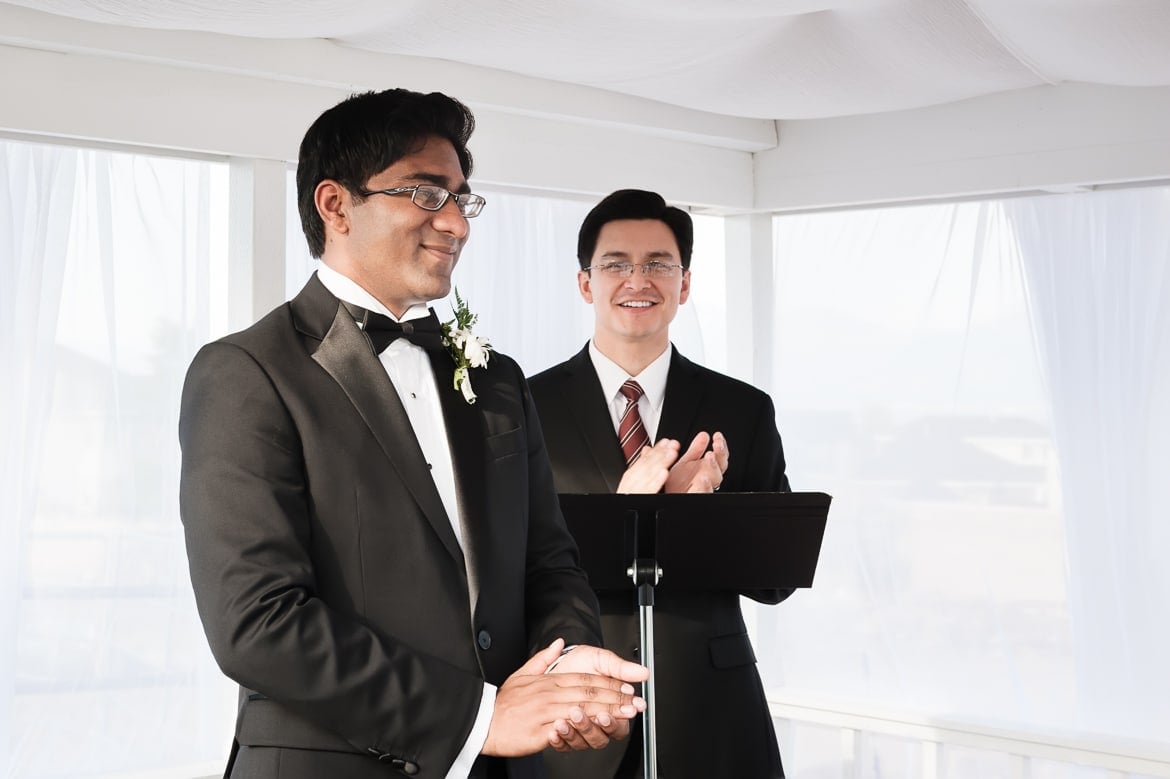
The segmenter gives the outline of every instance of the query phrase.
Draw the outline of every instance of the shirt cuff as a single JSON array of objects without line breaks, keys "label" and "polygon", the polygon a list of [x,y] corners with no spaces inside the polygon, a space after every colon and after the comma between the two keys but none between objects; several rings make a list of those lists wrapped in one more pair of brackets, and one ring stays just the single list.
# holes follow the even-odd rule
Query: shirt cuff
[{"label": "shirt cuff", "polygon": [[474,762],[479,755],[486,741],[494,709],[497,687],[485,682],[480,705],[473,727],[462,749],[447,774],[447,779],[466,779],[470,773]]}]

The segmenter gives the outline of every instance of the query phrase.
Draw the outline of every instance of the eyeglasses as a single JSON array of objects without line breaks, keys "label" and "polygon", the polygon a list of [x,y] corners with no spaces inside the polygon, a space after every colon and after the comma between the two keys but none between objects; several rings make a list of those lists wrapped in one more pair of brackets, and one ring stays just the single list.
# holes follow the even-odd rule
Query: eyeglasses
[{"label": "eyeglasses", "polygon": [[455,201],[461,215],[468,219],[479,215],[487,201],[482,196],[474,194],[457,194],[437,185],[414,185],[412,186],[373,190],[359,190],[358,194],[367,197],[375,194],[396,195],[411,193],[411,200],[417,206],[428,211],[439,211],[450,198]]},{"label": "eyeglasses", "polygon": [[656,261],[651,261],[645,263],[637,264],[626,262],[616,262],[586,267],[584,271],[597,271],[612,277],[626,279],[632,277],[636,269],[640,269],[643,275],[660,279],[671,278],[682,268],[681,264],[664,263]]}]

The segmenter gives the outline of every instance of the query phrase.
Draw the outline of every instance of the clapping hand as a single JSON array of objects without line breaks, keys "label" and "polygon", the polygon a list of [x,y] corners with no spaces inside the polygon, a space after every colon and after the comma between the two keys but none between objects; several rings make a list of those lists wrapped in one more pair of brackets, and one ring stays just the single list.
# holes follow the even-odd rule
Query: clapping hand
[{"label": "clapping hand", "polygon": [[[533,754],[549,744],[565,750],[595,748],[594,743],[603,746],[610,741],[609,732],[624,735],[628,730],[628,721],[645,709],[646,700],[635,695],[634,683],[648,678],[649,672],[645,667],[623,660],[611,651],[581,645],[562,657],[563,639],[557,639],[546,648],[538,652],[500,685],[482,754],[509,757]],[[571,734],[567,740],[558,734],[557,724],[561,722],[584,722],[588,721],[610,725],[582,726],[590,735]]]}]

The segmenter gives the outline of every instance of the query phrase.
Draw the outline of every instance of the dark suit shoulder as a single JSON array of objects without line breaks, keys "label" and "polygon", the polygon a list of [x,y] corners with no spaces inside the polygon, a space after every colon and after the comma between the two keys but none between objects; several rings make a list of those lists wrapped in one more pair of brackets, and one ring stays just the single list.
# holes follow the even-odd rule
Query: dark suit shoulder
[{"label": "dark suit shoulder", "polygon": [[671,366],[670,381],[680,380],[693,382],[704,387],[706,391],[719,397],[721,403],[727,404],[729,408],[748,408],[757,406],[766,401],[771,406],[771,399],[768,393],[749,383],[721,373],[691,361],[675,350]]},{"label": "dark suit shoulder", "polygon": [[768,397],[767,393],[755,386],[739,379],[709,369],[702,366],[698,366],[706,381],[713,387],[724,393],[733,394],[740,396],[762,399]]},{"label": "dark suit shoulder", "polygon": [[554,402],[560,390],[564,377],[555,373],[553,368],[527,378],[532,395],[538,407],[547,402]]},{"label": "dark suit shoulder", "polygon": [[280,344],[288,338],[294,337],[295,330],[289,304],[285,302],[248,327],[217,339],[212,343],[234,345],[252,354],[262,353]]},{"label": "dark suit shoulder", "polygon": [[487,366],[483,369],[495,374],[508,377],[518,381],[524,381],[524,374],[517,361],[508,355],[493,350]]},{"label": "dark suit shoulder", "polygon": [[580,361],[580,355],[552,366],[527,378],[535,393],[538,388],[542,391],[550,390],[558,386],[563,382],[570,380],[574,365]]},{"label": "dark suit shoulder", "polygon": [[584,376],[596,382],[587,346],[570,359],[552,366],[543,371],[528,377],[527,381],[538,408],[558,406],[566,403],[565,393],[571,391],[579,391],[578,382],[583,378],[581,374],[583,368],[588,368],[589,373]]}]

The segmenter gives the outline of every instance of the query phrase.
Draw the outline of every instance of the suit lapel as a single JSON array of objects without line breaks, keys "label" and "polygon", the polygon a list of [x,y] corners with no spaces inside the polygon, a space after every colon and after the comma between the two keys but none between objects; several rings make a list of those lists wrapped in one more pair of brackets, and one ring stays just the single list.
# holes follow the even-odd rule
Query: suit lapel
[{"label": "suit lapel", "polygon": [[700,380],[700,373],[697,367],[672,347],[672,354],[667,379],[664,401],[657,432],[657,438],[671,438],[679,441],[684,452],[688,447],[699,411],[706,392],[706,386]]},{"label": "suit lapel", "polygon": [[625,470],[624,459],[600,383],[590,358],[587,346],[565,364],[566,372],[561,388],[567,401],[566,411],[576,423],[586,444],[592,465],[606,484],[608,492],[615,492]]},{"label": "suit lapel", "polygon": [[321,342],[311,356],[338,383],[373,434],[397,473],[451,555],[462,563],[463,556],[418,442],[400,399],[369,341],[346,310],[314,275],[292,304],[295,325],[305,334]]},{"label": "suit lapel", "polygon": [[477,406],[466,402],[463,394],[455,389],[454,382],[455,363],[445,351],[428,351],[436,382],[454,468],[458,507],[467,565],[472,610],[474,614],[479,592],[479,571],[477,551],[481,534],[488,532],[487,501],[484,483],[486,478],[485,431],[481,413]]}]

